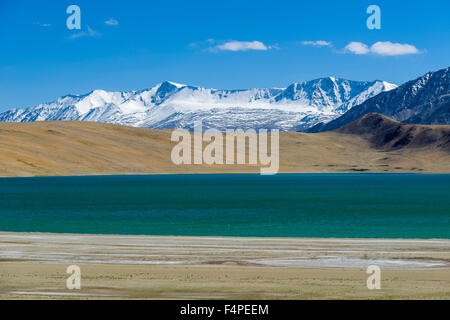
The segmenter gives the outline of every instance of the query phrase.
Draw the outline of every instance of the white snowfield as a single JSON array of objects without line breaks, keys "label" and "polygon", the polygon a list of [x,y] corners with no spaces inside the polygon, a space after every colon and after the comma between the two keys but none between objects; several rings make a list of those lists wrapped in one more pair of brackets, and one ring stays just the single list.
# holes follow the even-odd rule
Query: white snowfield
[{"label": "white snowfield", "polygon": [[102,90],[95,90],[85,95],[70,95],[62,97],[54,102],[25,109],[12,109],[0,114],[0,121],[17,122],[24,122],[54,120],[69,120],[92,121],[162,129],[186,128],[193,129],[194,121],[202,120],[204,128],[215,128],[220,130],[240,128],[244,129],[255,128],[290,130],[304,130],[318,123],[331,121],[355,106],[380,93],[394,89],[396,85],[382,81],[360,82],[330,77],[293,84],[286,88],[231,90],[221,90],[185,85],[167,81],[145,90],[125,92],[110,92]]}]

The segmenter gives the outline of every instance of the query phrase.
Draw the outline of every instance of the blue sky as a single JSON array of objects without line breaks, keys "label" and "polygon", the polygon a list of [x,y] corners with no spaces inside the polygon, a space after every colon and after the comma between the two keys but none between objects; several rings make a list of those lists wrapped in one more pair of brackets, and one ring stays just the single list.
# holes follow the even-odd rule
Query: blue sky
[{"label": "blue sky", "polygon": [[[341,77],[353,80],[383,80],[399,84],[428,72],[450,66],[450,23],[448,17],[450,2],[442,0],[414,1],[370,1],[358,0],[336,1],[268,1],[264,0],[252,1],[235,0],[219,1],[151,1],[48,0],[42,1],[0,0],[0,111],[13,107],[26,107],[53,100],[65,94],[84,94],[94,89],[115,90],[145,89],[165,80],[202,86],[227,89],[255,87],[285,87],[291,83],[327,76]],[[81,10],[81,30],[69,30],[66,26],[67,6],[77,4]],[[377,4],[381,10],[381,30],[369,30],[366,25],[368,5]]]}]

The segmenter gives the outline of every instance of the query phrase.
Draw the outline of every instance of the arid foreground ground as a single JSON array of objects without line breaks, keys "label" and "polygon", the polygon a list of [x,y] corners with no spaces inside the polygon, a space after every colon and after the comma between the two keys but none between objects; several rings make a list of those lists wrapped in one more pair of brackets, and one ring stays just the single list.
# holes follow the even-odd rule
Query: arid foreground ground
[{"label": "arid foreground ground", "polygon": [[[177,143],[171,141],[171,130],[155,130],[118,125],[86,122],[49,121],[28,123],[0,123],[0,177],[78,175],[152,174],[189,173],[260,173],[260,165],[174,165],[171,160],[171,150]],[[341,173],[345,172],[418,173],[450,173],[450,126],[427,126],[402,124],[377,114],[369,114],[337,131],[320,133],[280,132],[280,173]],[[226,140],[225,145],[232,141]]]},{"label": "arid foreground ground", "polygon": [[[0,299],[132,299],[136,298],[153,299],[384,299],[450,299],[450,240],[329,239],[184,237],[120,236],[20,233],[0,233]],[[70,290],[66,289],[67,267],[75,264],[81,268],[81,290]],[[366,268],[370,265],[378,265],[381,269],[381,290],[368,290]]]}]

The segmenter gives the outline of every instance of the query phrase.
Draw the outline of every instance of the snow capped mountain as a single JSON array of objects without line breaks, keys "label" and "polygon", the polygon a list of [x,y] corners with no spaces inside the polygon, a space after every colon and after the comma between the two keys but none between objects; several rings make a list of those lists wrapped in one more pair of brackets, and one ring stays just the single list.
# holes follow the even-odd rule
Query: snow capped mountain
[{"label": "snow capped mountain", "polygon": [[376,113],[381,114],[402,122],[417,124],[450,124],[450,67],[434,72],[430,72],[414,80],[409,81],[394,90],[384,93],[378,95],[365,101],[338,118],[325,124],[319,124],[307,131],[313,132],[333,130],[341,127],[359,118],[368,113]]},{"label": "snow capped mountain", "polygon": [[64,96],[53,102],[25,109],[12,109],[0,114],[0,121],[19,122],[54,120],[71,120],[103,122],[162,129],[185,128],[192,129],[195,120],[202,120],[204,128],[215,128],[222,130],[229,128],[256,129],[261,128],[287,130],[303,130],[311,127],[320,122],[325,123],[338,117],[353,107],[380,93],[394,89],[395,85],[383,81],[359,82],[330,77],[293,84],[286,88],[231,90],[221,90],[185,85],[167,81],[145,90],[124,92],[109,92],[101,90],[95,90],[88,94],[76,96],[72,95]]}]

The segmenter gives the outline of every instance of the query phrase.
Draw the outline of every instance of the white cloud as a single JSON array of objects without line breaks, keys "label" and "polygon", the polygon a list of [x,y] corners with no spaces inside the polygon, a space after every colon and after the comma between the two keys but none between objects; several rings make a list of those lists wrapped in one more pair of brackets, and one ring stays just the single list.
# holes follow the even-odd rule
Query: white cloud
[{"label": "white cloud", "polygon": [[44,23],[36,22],[34,23],[32,23],[41,27],[52,27],[52,24],[48,23]]},{"label": "white cloud", "polygon": [[94,30],[88,26],[87,27],[87,32],[85,32],[85,31],[73,34],[70,38],[73,39],[75,39],[87,36],[90,37],[99,37],[101,34],[98,32]]},{"label": "white cloud", "polygon": [[345,48],[345,50],[358,55],[363,55],[369,53],[370,51],[369,47],[365,44],[360,42],[350,42]]},{"label": "white cloud", "polygon": [[[203,41],[197,42],[193,42],[189,43],[189,47],[193,48],[200,47],[210,46],[215,44],[216,42],[216,40],[211,38],[208,39]],[[211,49],[210,47],[209,49]]]},{"label": "white cloud", "polygon": [[88,31],[88,35],[92,37],[96,37],[100,36],[100,33],[94,30],[88,26],[87,27]]},{"label": "white cloud", "polygon": [[371,52],[375,53],[379,55],[391,56],[411,54],[415,54],[419,53],[419,51],[415,46],[408,44],[393,43],[388,41],[386,42],[377,42],[371,46]]},{"label": "white cloud", "polygon": [[116,19],[112,18],[108,19],[110,20],[105,21],[105,24],[111,26],[115,26],[119,25],[119,23]]},{"label": "white cloud", "polygon": [[370,53],[385,56],[394,56],[421,53],[415,46],[408,44],[393,43],[389,41],[384,42],[377,42],[369,47],[365,44],[361,42],[351,42],[343,49],[354,54],[363,55]]},{"label": "white cloud", "polygon": [[263,43],[259,41],[230,41],[224,43],[220,45],[215,46],[214,49],[225,51],[241,51],[256,50],[265,51],[271,49],[271,47],[267,46]]},{"label": "white cloud", "polygon": [[315,41],[302,41],[301,44],[303,45],[307,45],[319,47],[328,46],[326,47],[332,46],[332,43],[327,41],[322,40],[319,40]]}]

